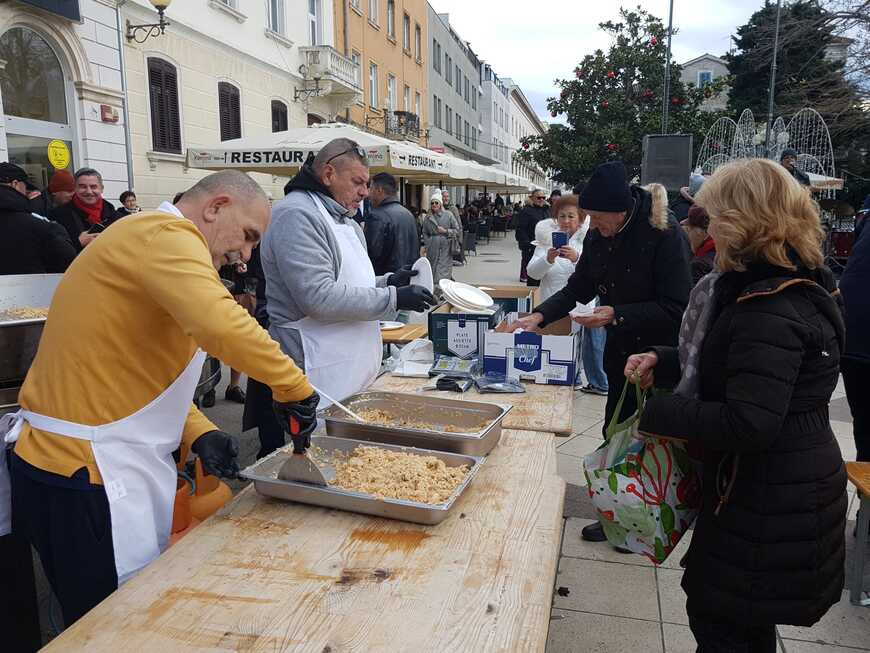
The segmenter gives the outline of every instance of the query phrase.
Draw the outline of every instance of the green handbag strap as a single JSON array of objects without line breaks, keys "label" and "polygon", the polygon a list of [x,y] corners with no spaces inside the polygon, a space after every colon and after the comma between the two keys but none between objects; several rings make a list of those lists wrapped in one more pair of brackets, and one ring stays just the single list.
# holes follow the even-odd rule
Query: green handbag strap
[{"label": "green handbag strap", "polygon": [[605,439],[610,440],[614,432],[621,422],[619,420],[627,393],[629,385],[634,385],[635,389],[638,413],[642,412],[647,393],[641,389],[639,384],[631,384],[630,380],[626,380],[613,414],[605,432],[606,436]]}]

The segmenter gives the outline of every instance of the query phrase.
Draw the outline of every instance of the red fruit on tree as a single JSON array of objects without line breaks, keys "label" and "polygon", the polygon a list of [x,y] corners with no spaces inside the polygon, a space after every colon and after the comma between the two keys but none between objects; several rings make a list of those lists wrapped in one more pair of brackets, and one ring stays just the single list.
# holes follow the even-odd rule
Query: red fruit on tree
[{"label": "red fruit on tree", "polygon": [[671,101],[672,105],[678,105],[682,102],[681,101],[678,97],[674,96],[676,97],[672,97]]},{"label": "red fruit on tree", "polygon": [[609,78],[614,78],[615,76],[615,72],[613,71],[608,71],[607,76]]},{"label": "red fruit on tree", "polygon": [[608,108],[609,106],[609,101],[605,100],[601,103],[601,107],[604,108]]},{"label": "red fruit on tree", "polygon": [[616,151],[618,147],[617,144],[613,143],[608,143],[607,145],[607,149],[612,152],[612,151]]},{"label": "red fruit on tree", "polygon": [[527,143],[523,143],[522,145],[523,149],[529,149],[529,144]]},{"label": "red fruit on tree", "polygon": [[658,40],[657,37],[653,36],[650,40],[650,44],[651,46],[655,46],[658,44]]}]

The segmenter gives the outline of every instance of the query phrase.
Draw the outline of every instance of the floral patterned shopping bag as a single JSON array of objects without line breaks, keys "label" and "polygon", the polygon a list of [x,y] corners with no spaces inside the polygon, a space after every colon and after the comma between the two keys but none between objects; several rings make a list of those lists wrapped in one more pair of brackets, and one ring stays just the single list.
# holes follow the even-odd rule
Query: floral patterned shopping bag
[{"label": "floral patterned shopping bag", "polygon": [[700,481],[700,463],[690,455],[684,442],[663,438],[650,438],[637,435],[637,426],[645,399],[644,394],[636,384],[638,411],[621,423],[617,422],[629,385],[627,381],[607,430],[605,443],[584,458],[584,471],[589,493],[609,542],[645,556],[657,564],[663,563],[695,520],[701,502]]}]

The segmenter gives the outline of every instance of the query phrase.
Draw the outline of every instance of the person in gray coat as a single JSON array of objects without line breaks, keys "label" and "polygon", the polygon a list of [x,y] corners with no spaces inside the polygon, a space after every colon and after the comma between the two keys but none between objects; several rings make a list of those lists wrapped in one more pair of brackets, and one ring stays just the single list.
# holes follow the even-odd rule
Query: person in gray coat
[{"label": "person in gray coat", "polygon": [[[367,387],[379,373],[382,348],[378,320],[393,320],[398,310],[423,311],[436,300],[426,289],[409,285],[411,271],[401,271],[377,277],[368,258],[363,231],[353,218],[368,193],[369,172],[365,151],[351,139],[339,138],[327,143],[287,186],[288,195],[273,206],[272,219],[261,244],[261,260],[266,281],[266,296],[271,335],[305,372],[312,384],[321,392],[339,401]],[[320,404],[321,409],[332,402],[324,397]]]},{"label": "person in gray coat", "polygon": [[383,275],[413,265],[420,255],[420,243],[416,221],[411,213],[400,203],[397,195],[398,187],[395,177],[385,172],[373,176],[369,196],[372,208],[366,217],[364,229],[368,253],[376,275]]}]

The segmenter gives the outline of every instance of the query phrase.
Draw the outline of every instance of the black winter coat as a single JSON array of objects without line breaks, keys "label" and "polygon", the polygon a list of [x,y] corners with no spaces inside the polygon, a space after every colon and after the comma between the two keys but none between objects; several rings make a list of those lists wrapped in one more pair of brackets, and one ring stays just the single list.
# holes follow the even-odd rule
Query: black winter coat
[{"label": "black winter coat", "polygon": [[420,242],[416,220],[410,212],[396,198],[384,200],[380,206],[371,209],[365,219],[364,231],[369,256],[377,276],[394,272],[406,265],[412,265],[420,256]]},{"label": "black winter coat", "polygon": [[[828,421],[828,404],[838,379],[839,360],[844,340],[844,324],[832,294],[833,276],[803,269],[796,273],[766,265],[723,275],[716,286],[717,311],[702,347],[699,368],[699,400],[674,395],[653,397],[647,402],[639,427],[644,432],[686,438],[704,447],[703,506],[696,523],[682,582],[689,614],[706,614],[738,624],[776,624],[813,625],[840,599],[844,581],[844,533],[847,504],[846,479],[841,453]],[[657,384],[670,385],[680,373],[676,350],[658,349],[660,360],[655,371]]]},{"label": "black winter coat", "polygon": [[[607,339],[604,356],[604,365],[609,374],[619,374],[628,356],[656,345],[676,345],[679,327],[692,285],[689,267],[689,248],[684,231],[672,217],[668,217],[668,227],[662,231],[651,224],[650,217],[653,211],[651,194],[638,187],[631,187],[636,206],[634,213],[621,232],[612,238],[606,238],[593,228],[589,230],[584,240],[581,256],[565,288],[536,308],[545,318],[542,326],[562,318],[578,303],[587,303],[598,295],[602,306],[613,306],[617,325],[607,325]],[[668,206],[657,206],[655,210],[662,220]]]},{"label": "black winter coat", "polygon": [[[79,235],[91,228],[86,216],[71,201],[52,210],[48,217],[63,226],[69,235],[71,241],[77,252],[83,251],[79,239]],[[105,228],[117,220],[115,207],[108,201],[104,199],[103,202],[101,223]]]},{"label": "black winter coat", "polygon": [[531,205],[526,205],[515,218],[515,237],[521,250],[535,249],[531,243],[535,238],[535,228],[539,221],[550,217],[550,211],[548,207],[538,207]]},{"label": "black winter coat", "polygon": [[0,240],[0,274],[24,274],[61,273],[65,271],[76,255],[76,250],[69,241],[66,231],[59,225],[32,213],[30,201],[16,190],[8,186],[0,185],[0,222],[2,222],[3,236]]}]

